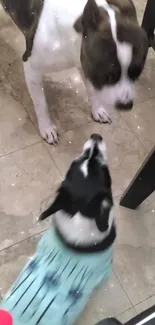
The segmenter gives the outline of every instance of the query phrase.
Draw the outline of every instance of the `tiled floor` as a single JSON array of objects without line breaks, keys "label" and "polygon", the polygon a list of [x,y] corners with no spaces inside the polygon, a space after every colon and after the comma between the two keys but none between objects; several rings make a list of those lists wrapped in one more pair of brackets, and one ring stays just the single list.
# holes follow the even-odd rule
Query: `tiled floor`
[{"label": "tiled floor", "polygon": [[[21,35],[1,9],[0,10],[0,292],[2,297],[23,266],[35,250],[35,246],[44,230],[49,226],[45,223],[38,225],[37,218],[43,208],[48,205],[70,162],[76,156],[85,140],[94,132],[100,132],[104,137],[107,143],[110,164],[113,180],[113,191],[115,198],[118,229],[118,237],[112,278],[106,287],[100,288],[89,303],[78,324],[92,325],[106,316],[117,316],[120,320],[125,321],[155,303],[155,198],[154,194],[135,211],[130,211],[119,206],[119,199],[124,190],[154,144],[155,140],[155,54],[150,51],[144,72],[137,86],[137,97],[133,111],[128,114],[112,112],[113,125],[100,125],[92,121],[84,87],[76,68],[52,75],[53,83],[48,77],[45,83],[47,96],[52,115],[58,127],[60,135],[60,144],[55,147],[45,144],[39,136],[32,104],[25,84],[22,67],[21,57],[24,47],[24,42]],[[140,20],[144,9],[145,0],[136,0]]]}]

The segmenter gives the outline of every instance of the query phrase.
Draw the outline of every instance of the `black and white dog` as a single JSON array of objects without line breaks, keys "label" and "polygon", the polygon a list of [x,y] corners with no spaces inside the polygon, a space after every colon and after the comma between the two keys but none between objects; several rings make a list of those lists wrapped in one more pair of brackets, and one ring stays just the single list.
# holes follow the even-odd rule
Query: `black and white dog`
[{"label": "black and white dog", "polygon": [[14,325],[21,325],[25,324],[34,325],[45,325],[49,324],[62,325],[73,325],[78,317],[85,307],[94,290],[102,283],[107,281],[111,273],[112,265],[114,243],[116,236],[116,231],[113,208],[113,200],[111,186],[111,179],[108,167],[107,160],[106,146],[101,136],[97,134],[93,134],[85,144],[81,155],[72,162],[67,174],[58,191],[55,200],[47,210],[41,214],[40,221],[53,214],[53,226],[47,231],[44,234],[38,245],[35,255],[25,268],[5,298],[0,308],[11,313]]},{"label": "black and white dog", "polygon": [[81,156],[73,161],[62,184],[59,189],[54,203],[41,215],[40,219],[42,220],[53,214],[57,231],[65,243],[72,248],[82,252],[92,252],[103,251],[113,243],[116,234],[115,229],[113,206],[113,201],[111,187],[111,179],[107,163],[107,153],[105,143],[100,135],[93,134],[89,140],[85,143]]},{"label": "black and white dog", "polygon": [[133,105],[134,95],[134,83],[141,73],[144,66],[148,48],[148,42],[144,31],[138,24],[135,7],[132,0],[89,0],[80,0],[76,1],[70,0],[0,0],[5,9],[25,36],[26,40],[26,51],[23,56],[25,75],[29,91],[32,96],[41,136],[49,143],[57,143],[57,135],[56,128],[49,115],[47,104],[42,83],[44,74],[50,71],[55,71],[65,69],[72,66],[79,66],[80,58],[82,67],[83,77],[87,90],[89,101],[92,107],[92,115],[95,121],[103,123],[111,121],[105,109],[109,105],[126,110],[131,109]]}]

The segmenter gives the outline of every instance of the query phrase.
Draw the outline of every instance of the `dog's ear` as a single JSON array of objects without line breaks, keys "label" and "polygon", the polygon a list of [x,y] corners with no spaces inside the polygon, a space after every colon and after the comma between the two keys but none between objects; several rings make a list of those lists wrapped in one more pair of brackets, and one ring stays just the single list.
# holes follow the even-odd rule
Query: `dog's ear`
[{"label": "dog's ear", "polygon": [[52,204],[49,207],[49,208],[42,213],[39,218],[40,221],[45,219],[51,215],[52,215],[61,210],[66,209],[67,209],[70,203],[70,195],[68,191],[67,190],[67,182],[65,181],[63,181],[60,187],[57,192],[57,196],[56,197]]},{"label": "dog's ear", "polygon": [[39,218],[39,221],[41,221],[52,215],[60,210],[61,210],[61,205],[59,193],[58,195],[54,201],[49,207],[49,208],[42,213]]},{"label": "dog's ear", "polygon": [[86,36],[89,29],[90,30],[97,30],[99,25],[101,21],[100,11],[99,8],[96,3],[95,0],[88,0],[86,6],[85,6],[82,18],[83,30],[84,36]]}]

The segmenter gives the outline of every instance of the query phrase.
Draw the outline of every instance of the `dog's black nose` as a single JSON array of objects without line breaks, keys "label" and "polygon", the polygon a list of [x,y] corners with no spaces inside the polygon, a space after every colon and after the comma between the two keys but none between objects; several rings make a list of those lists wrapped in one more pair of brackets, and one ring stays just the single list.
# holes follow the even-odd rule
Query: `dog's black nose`
[{"label": "dog's black nose", "polygon": [[102,140],[102,136],[99,134],[92,134],[91,137],[91,139],[97,142],[101,142]]},{"label": "dog's black nose", "polygon": [[117,102],[116,104],[116,108],[120,110],[131,110],[133,106],[133,101],[130,101],[125,104],[121,102]]}]

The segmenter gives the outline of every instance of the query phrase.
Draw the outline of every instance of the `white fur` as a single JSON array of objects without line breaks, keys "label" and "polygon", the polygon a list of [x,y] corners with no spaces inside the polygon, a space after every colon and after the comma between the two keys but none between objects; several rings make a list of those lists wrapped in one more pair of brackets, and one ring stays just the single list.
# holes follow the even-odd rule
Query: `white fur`
[{"label": "white fur", "polygon": [[[85,177],[89,176],[88,175],[88,162],[91,157],[93,151],[94,145],[95,143],[93,139],[90,139],[84,144],[83,151],[84,152],[89,149],[91,149],[90,152],[88,159],[83,162],[80,167],[80,169]],[[97,145],[100,152],[100,156],[96,158],[99,159],[100,163],[102,164],[106,164],[107,162],[107,151],[106,146],[104,141],[103,140],[98,142],[97,141]]]},{"label": "white fur", "polygon": [[111,229],[112,223],[114,219],[114,214],[113,207],[110,212],[109,221],[109,225],[108,229],[104,232],[100,232],[97,227],[94,219],[91,220],[86,218],[78,212],[72,218],[67,214],[63,211],[60,211],[55,214],[54,219],[54,220],[59,231],[64,237],[67,241],[68,243],[76,245],[77,244],[97,244],[104,240],[108,235]]},{"label": "white fur", "polygon": [[[59,0],[53,1],[49,0],[45,0],[35,37],[31,56],[25,64],[24,62],[24,69],[29,90],[33,100],[38,121],[40,132],[43,138],[49,143],[53,143],[57,142],[57,136],[56,129],[49,115],[43,87],[43,77],[47,72],[60,71],[71,67],[80,65],[80,58],[81,36],[75,32],[73,25],[76,20],[82,13],[87,0],[80,0],[76,1],[70,0]],[[111,122],[111,121],[105,110],[107,97],[111,99],[111,104],[114,105],[117,99],[121,99],[125,102],[132,99],[133,93],[132,86],[126,78],[126,74],[124,73],[119,83],[113,87],[105,87],[100,91],[95,90],[86,80],[86,86],[92,107],[92,114],[95,120],[101,122]],[[117,40],[115,12],[107,3],[105,0],[96,0],[97,4],[104,6],[108,13],[113,37],[116,43],[120,62],[124,63],[125,51],[120,48],[120,44]]]},{"label": "white fur", "polygon": [[80,167],[80,169],[82,172],[85,178],[86,177],[88,176],[88,160],[85,160]]},{"label": "white fur", "polygon": [[[102,141],[97,142],[98,148],[102,157],[103,157],[103,162],[106,162],[107,160],[107,150],[106,145],[104,140],[102,138]],[[90,154],[88,158],[88,159],[90,158],[94,147],[94,143],[95,143],[93,139],[91,138],[87,141],[86,142],[84,145],[83,150],[82,156],[84,152],[89,149],[93,149],[90,152]]]}]

